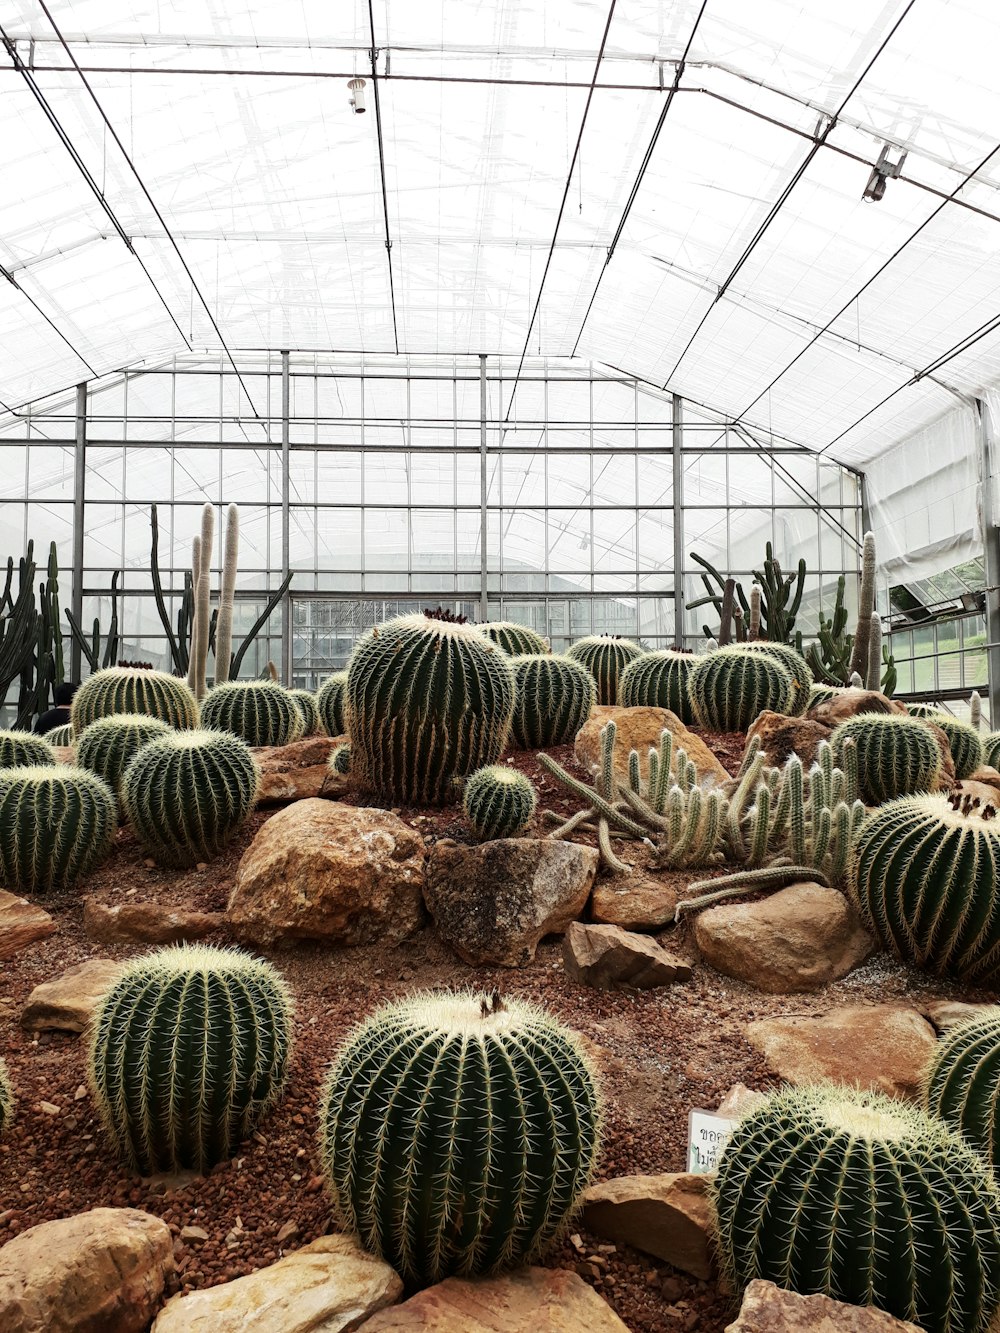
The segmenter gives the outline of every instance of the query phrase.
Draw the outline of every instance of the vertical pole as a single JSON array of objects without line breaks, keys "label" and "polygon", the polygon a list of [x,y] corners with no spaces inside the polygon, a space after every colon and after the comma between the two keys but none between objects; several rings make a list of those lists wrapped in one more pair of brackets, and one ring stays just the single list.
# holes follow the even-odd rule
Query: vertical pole
[{"label": "vertical pole", "polygon": [[[85,509],[86,445],[88,399],[86,383],[79,383],[76,389],[76,415],[74,469],[73,548],[72,610],[76,623],[83,628],[83,584]],[[79,682],[82,669],[82,655],[80,646],[74,637],[71,650],[71,680]]]},{"label": "vertical pole", "polygon": [[488,488],[487,425],[487,389],[486,368],[487,358],[485,354],[480,354],[480,418],[481,496],[481,518],[480,551],[481,558],[480,619],[483,623],[489,619],[488,600],[488,553],[487,549],[488,533]]},{"label": "vertical pole", "polygon": [[674,393],[671,400],[672,406],[672,493],[673,515],[673,592],[675,631],[674,637],[676,648],[684,647],[684,562],[685,554],[683,496],[684,482],[682,445],[683,434],[682,398]]},{"label": "vertical pole", "polygon": [[[280,352],[281,360],[281,436],[282,458],[281,483],[281,545],[282,579],[287,578],[290,570],[290,353],[286,349]],[[290,591],[286,591],[282,600],[281,675],[283,683],[288,686],[292,686],[293,650],[292,603]]]},{"label": "vertical pole", "polygon": [[[994,458],[996,442],[985,401],[979,400],[977,404],[978,412],[978,430],[981,453],[981,502],[980,506],[983,546],[985,555],[986,601],[986,642],[991,645],[1000,643],[1000,543],[1000,532],[994,500]],[[987,653],[989,724],[993,730],[1000,726],[1000,647],[988,647]]]}]

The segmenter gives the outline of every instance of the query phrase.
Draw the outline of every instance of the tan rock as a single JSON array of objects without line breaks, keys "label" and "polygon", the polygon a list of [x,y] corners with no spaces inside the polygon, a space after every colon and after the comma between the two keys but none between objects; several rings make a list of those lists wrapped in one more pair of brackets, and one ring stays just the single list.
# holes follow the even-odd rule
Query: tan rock
[{"label": "tan rock", "polygon": [[15,956],[32,943],[52,935],[57,928],[53,918],[41,908],[14,894],[0,889],[0,960]]},{"label": "tan rock", "polygon": [[773,1018],[753,1022],[746,1027],[747,1038],[779,1076],[796,1086],[828,1080],[879,1091],[903,1099],[918,1099],[921,1075],[937,1043],[933,1028],[915,1009],[895,1003],[868,1007],[846,1006],[821,1016]]},{"label": "tan rock", "polygon": [[253,750],[261,775],[257,801],[258,806],[282,804],[305,799],[338,795],[346,785],[343,779],[330,771],[327,765],[330,754],[343,739],[314,735],[281,747],[260,747]]},{"label": "tan rock", "polygon": [[845,689],[808,710],[806,718],[833,728],[840,723],[861,713],[903,714],[907,712],[905,705],[889,698],[880,692],[861,689]]},{"label": "tan rock", "polygon": [[727,1326],[725,1333],[923,1333],[918,1326],[890,1315],[873,1307],[862,1307],[845,1304],[822,1295],[802,1296],[759,1279],[751,1282],[746,1289],[739,1315],[735,1321]]},{"label": "tan rock", "polygon": [[599,856],[594,848],[555,840],[522,838],[495,840],[471,847],[440,843],[432,851],[424,897],[438,934],[464,961],[475,964],[524,967],[533,959],[539,941],[546,935],[561,933],[584,911],[596,874]]},{"label": "tan rock", "polygon": [[779,994],[815,990],[845,975],[872,953],[874,942],[862,926],[852,906],[839,890],[805,881],[753,902],[740,904],[724,903],[701,912],[694,920],[694,938],[703,959],[722,974],[747,982],[762,991]]},{"label": "tan rock", "polygon": [[165,905],[152,901],[106,904],[88,895],[84,900],[84,930],[91,939],[104,943],[144,943],[162,945],[201,938],[226,926],[226,919],[223,913],[203,912]]},{"label": "tan rock", "polygon": [[591,917],[595,923],[621,926],[627,930],[658,930],[673,922],[678,899],[675,889],[653,879],[636,876],[624,876],[595,884],[591,900]]},{"label": "tan rock", "polygon": [[1000,1014],[1000,1009],[995,1005],[984,1003],[970,1003],[947,999],[931,999],[914,1003],[920,1013],[924,1015],[939,1032],[958,1024],[990,1014]]},{"label": "tan rock", "polygon": [[322,1237],[269,1266],[225,1284],[177,1296],[167,1302],[154,1323],[152,1333],[338,1333],[359,1328],[372,1314],[399,1300],[404,1287],[392,1267],[362,1250],[354,1239],[340,1234]]},{"label": "tan rock", "polygon": [[5,1333],[144,1333],[159,1306],[169,1277],[174,1271],[172,1238],[166,1222],[135,1209],[97,1208],[84,1213],[33,1227],[7,1242],[0,1250],[0,1328]]},{"label": "tan rock", "polygon": [[564,936],[562,954],[564,968],[568,976],[580,983],[599,989],[647,989],[690,979],[691,967],[665,950],[652,938],[626,931],[616,925],[598,925],[571,922]]},{"label": "tan rock", "polygon": [[123,964],[114,960],[97,958],[72,966],[55,979],[36,986],[29,996],[21,1015],[21,1025],[28,1031],[56,1030],[79,1033],[87,1028],[102,996],[117,980],[121,973]]},{"label": "tan rock", "polygon": [[423,921],[422,897],[425,851],[422,838],[396,816],[384,810],[359,808],[308,798],[279,811],[262,826],[240,862],[228,907],[230,925],[239,938],[261,945],[307,939],[348,946],[378,942],[395,944],[413,933]]},{"label": "tan rock", "polygon": [[610,720],[614,720],[617,727],[617,741],[615,753],[615,772],[624,782],[628,777],[628,756],[631,749],[636,749],[639,755],[641,775],[645,778],[648,772],[648,752],[651,747],[658,747],[661,730],[668,729],[673,737],[675,755],[678,748],[683,748],[695,766],[700,783],[718,784],[728,780],[729,775],[721,763],[701,738],[687,728],[671,710],[651,707],[619,707],[597,706],[577,736],[574,749],[577,760],[586,771],[595,772],[600,762],[600,730]]},{"label": "tan rock", "polygon": [[710,1176],[682,1173],[620,1177],[592,1186],[583,1197],[583,1223],[587,1229],[612,1241],[626,1243],[702,1280],[712,1275],[712,1212],[707,1193]]},{"label": "tan rock", "polygon": [[627,1333],[627,1326],[597,1293],[576,1274],[563,1269],[545,1269],[530,1267],[499,1277],[484,1279],[452,1278],[420,1292],[401,1304],[380,1312],[363,1325],[363,1333],[408,1333],[415,1329],[427,1333]]},{"label": "tan rock", "polygon": [[756,1109],[765,1098],[766,1094],[749,1088],[741,1082],[730,1087],[717,1108],[717,1114],[734,1119],[740,1119]]},{"label": "tan rock", "polygon": [[1000,770],[993,766],[984,764],[971,774],[968,781],[974,781],[996,789],[995,800],[1000,798]]},{"label": "tan rock", "polygon": [[816,759],[820,742],[831,735],[832,727],[807,717],[792,717],[766,710],[757,717],[748,730],[748,742],[756,736],[760,737],[762,754],[767,765],[782,768],[792,754],[798,755],[807,772]]}]

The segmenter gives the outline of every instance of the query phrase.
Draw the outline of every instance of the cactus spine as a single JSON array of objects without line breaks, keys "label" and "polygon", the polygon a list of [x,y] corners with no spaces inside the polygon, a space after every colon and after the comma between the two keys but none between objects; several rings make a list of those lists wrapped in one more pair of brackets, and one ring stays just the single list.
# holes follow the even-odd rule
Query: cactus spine
[{"label": "cactus spine", "polygon": [[13,1116],[15,1097],[13,1087],[5,1061],[0,1056],[0,1137],[2,1137]]},{"label": "cactus spine", "polygon": [[326,734],[332,737],[346,734],[346,725],[344,710],[346,695],[347,671],[336,672],[326,680],[320,688],[316,697],[321,723]]},{"label": "cactus spine", "polygon": [[288,691],[302,715],[304,726],[303,736],[311,736],[317,734],[321,731],[320,716],[316,697],[312,692],[305,689],[294,688]]},{"label": "cactus spine", "polygon": [[199,946],[179,946],[132,959],[100,1002],[94,1019],[89,1052],[89,1082],[104,1128],[115,1150],[142,1175],[190,1168],[201,1172],[228,1158],[280,1098],[287,1076],[293,1029],[293,1009],[289,993],[276,969],[239,951]]},{"label": "cactus spine", "polygon": [[869,669],[869,647],[871,636],[872,618],[875,608],[876,554],[874,534],[867,532],[863,540],[862,567],[859,597],[859,615],[849,665],[849,673],[864,677]]},{"label": "cactus spine", "polygon": [[546,640],[532,629],[514,622],[501,621],[484,623],[476,627],[480,632],[511,656],[546,654],[549,650]]},{"label": "cactus spine", "polygon": [[122,713],[150,715],[174,728],[189,729],[198,726],[198,706],[193,694],[184,682],[168,673],[139,668],[108,668],[96,672],[84,682],[76,692],[71,707],[71,720],[74,737],[78,737],[89,724],[101,717]]},{"label": "cactus spine", "polygon": [[995,1175],[1000,1164],[1000,1007],[991,1007],[948,1030],[939,1042],[923,1080],[923,1104],[930,1114],[942,1120],[958,1133],[990,1163]]},{"label": "cactus spine", "polygon": [[119,794],[122,777],[126,768],[142,746],[155,739],[171,734],[171,728],[149,715],[137,714],[116,714],[94,721],[83,731],[77,745],[77,761],[80,766],[91,771],[104,780],[115,794]]},{"label": "cactus spine", "polygon": [[528,778],[512,767],[501,765],[494,765],[479,770],[470,776],[465,783],[463,799],[464,812],[475,834],[480,841],[514,837],[523,831],[533,816],[537,802],[537,796],[533,785]]},{"label": "cactus spine", "polygon": [[100,778],[82,769],[59,765],[23,767],[0,770],[0,883],[15,890],[38,893],[69,888],[101,861],[108,850],[117,825],[117,807],[112,791]]},{"label": "cactus spine", "polygon": [[979,734],[972,726],[949,714],[937,713],[927,719],[945,733],[955,770],[956,779],[963,780],[970,777],[984,763],[984,748],[982,739]]},{"label": "cactus spine", "polygon": [[758,1277],[803,1294],[820,1292],[850,1304],[875,1306],[932,1333],[986,1333],[1000,1304],[996,1275],[1000,1264],[1000,1193],[980,1158],[945,1126],[900,1101],[842,1085],[788,1089],[771,1096],[738,1123],[721,1158],[714,1194],[720,1250],[733,1285],[740,1289]]},{"label": "cactus spine", "polygon": [[601,705],[615,705],[618,701],[618,689],[621,676],[628,664],[642,655],[643,650],[630,640],[607,635],[583,637],[567,649],[567,656],[582,663],[594,676],[597,686],[597,702]]},{"label": "cactus spine", "polygon": [[560,1232],[594,1173],[599,1143],[599,1111],[593,1075],[572,1034],[541,1010],[519,1001],[502,1001],[496,991],[490,999],[467,993],[419,994],[380,1011],[348,1037],[324,1084],[320,1107],[322,1159],[337,1218],[372,1252],[384,1257],[407,1280],[429,1284],[452,1274],[489,1273],[531,1261]]},{"label": "cactus spine", "polygon": [[760,713],[765,710],[788,714],[795,696],[795,687],[790,672],[771,655],[739,645],[717,650],[697,659],[690,680],[690,694],[696,716],[703,727],[720,731],[746,731]]},{"label": "cactus spine", "polygon": [[54,764],[56,760],[52,744],[42,737],[25,732],[4,729],[0,734],[0,769],[29,766],[45,766]]},{"label": "cactus spine", "polygon": [[223,568],[220,590],[218,619],[216,629],[215,654],[215,686],[229,681],[232,658],[232,636],[234,601],[238,562],[239,540],[239,513],[236,504],[230,504],[227,513]]},{"label": "cactus spine", "polygon": [[657,707],[669,709],[686,725],[694,724],[695,718],[689,695],[689,681],[697,659],[693,655],[670,650],[660,650],[644,654],[627,664],[620,678],[618,702],[625,707]]},{"label": "cactus spine", "polygon": [[942,760],[940,747],[928,727],[918,720],[901,715],[864,713],[849,719],[835,729],[830,740],[839,763],[845,743],[850,739],[856,744],[859,776],[859,795],[866,804],[875,805],[902,796],[932,790],[940,779]]},{"label": "cactus spine", "polygon": [[789,712],[797,717],[806,711],[810,701],[810,694],[813,684],[811,671],[802,655],[787,644],[771,642],[764,640],[743,644],[744,650],[765,653],[781,663],[792,677],[793,697]]},{"label": "cactus spine", "polygon": [[511,730],[512,741],[521,749],[538,749],[572,742],[588,718],[596,701],[596,682],[588,669],[581,663],[565,656],[549,654],[532,654],[513,657],[511,663],[515,685],[515,701]]},{"label": "cactus spine", "polygon": [[229,732],[254,747],[282,746],[301,738],[306,728],[303,714],[290,692],[272,681],[253,681],[229,682],[213,689],[205,700],[202,710],[202,725],[208,729]]}]

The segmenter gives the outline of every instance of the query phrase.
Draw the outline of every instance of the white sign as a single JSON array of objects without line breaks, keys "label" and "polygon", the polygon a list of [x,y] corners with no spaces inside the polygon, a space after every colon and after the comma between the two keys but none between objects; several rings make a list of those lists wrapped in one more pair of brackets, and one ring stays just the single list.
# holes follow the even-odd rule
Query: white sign
[{"label": "white sign", "polygon": [[715,1171],[722,1153],[735,1126],[739,1123],[738,1119],[699,1109],[692,1109],[689,1113],[688,1171],[697,1175]]}]

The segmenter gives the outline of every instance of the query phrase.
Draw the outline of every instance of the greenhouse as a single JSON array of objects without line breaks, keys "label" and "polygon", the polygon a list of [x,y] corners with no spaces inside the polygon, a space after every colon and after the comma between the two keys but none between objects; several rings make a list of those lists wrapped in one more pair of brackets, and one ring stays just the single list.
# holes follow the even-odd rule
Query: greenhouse
[{"label": "greenhouse", "polygon": [[470,1333],[753,1333],[805,1329],[981,1333],[1000,1320],[1000,368],[1000,12],[985,0],[674,0],[349,0],[345,3],[11,0],[0,16],[0,126],[7,169],[0,210],[0,1045],[0,1330],[16,1333],[289,1333],[431,1329]]}]

